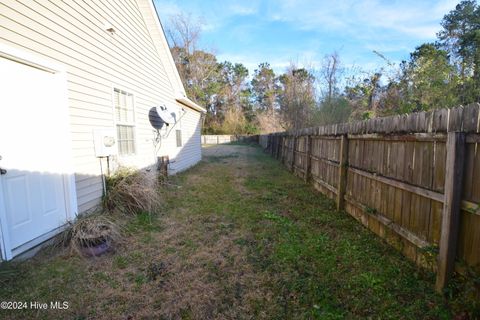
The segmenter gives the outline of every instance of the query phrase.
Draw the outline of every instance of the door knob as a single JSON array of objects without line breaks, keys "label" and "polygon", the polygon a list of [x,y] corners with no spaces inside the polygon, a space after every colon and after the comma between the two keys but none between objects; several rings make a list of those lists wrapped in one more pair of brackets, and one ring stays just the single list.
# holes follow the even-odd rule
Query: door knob
[{"label": "door knob", "polygon": [[7,170],[0,168],[0,175],[5,175],[7,172]]}]

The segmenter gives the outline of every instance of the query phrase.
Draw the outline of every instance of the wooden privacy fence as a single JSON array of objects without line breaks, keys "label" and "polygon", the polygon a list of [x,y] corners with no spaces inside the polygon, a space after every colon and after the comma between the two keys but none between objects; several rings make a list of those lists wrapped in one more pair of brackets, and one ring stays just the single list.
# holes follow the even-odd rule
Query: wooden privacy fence
[{"label": "wooden privacy fence", "polygon": [[371,230],[418,264],[437,271],[436,289],[441,292],[454,269],[463,273],[469,270],[480,271],[480,107],[478,103],[469,106],[374,119],[363,121],[318,127],[260,136],[259,142],[272,156],[278,159],[296,175],[313,184],[316,189],[336,201],[337,209],[343,209]]},{"label": "wooden privacy fence", "polygon": [[256,143],[258,143],[258,140],[259,136],[257,135],[202,135],[201,138],[201,143],[204,144],[224,144],[234,142]]}]

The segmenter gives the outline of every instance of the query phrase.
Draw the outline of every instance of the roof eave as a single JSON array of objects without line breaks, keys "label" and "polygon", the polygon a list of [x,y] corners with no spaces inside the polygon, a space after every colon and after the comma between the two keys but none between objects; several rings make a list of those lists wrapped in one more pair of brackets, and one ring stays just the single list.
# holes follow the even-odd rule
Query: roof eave
[{"label": "roof eave", "polygon": [[206,113],[206,109],[197,104],[186,97],[178,97],[177,96],[176,101],[199,112]]}]

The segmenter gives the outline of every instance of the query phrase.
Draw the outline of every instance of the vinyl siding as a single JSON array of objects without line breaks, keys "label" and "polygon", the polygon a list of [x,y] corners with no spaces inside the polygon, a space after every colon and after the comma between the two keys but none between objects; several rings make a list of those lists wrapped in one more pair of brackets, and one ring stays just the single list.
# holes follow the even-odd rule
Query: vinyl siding
[{"label": "vinyl siding", "polygon": [[[0,4],[0,42],[59,62],[66,67],[73,159],[76,175],[76,182],[79,212],[84,212],[98,204],[102,195],[102,186],[99,160],[95,157],[93,145],[93,128],[114,128],[113,100],[113,89],[117,88],[134,94],[135,107],[136,155],[117,159],[118,163],[144,168],[154,164],[157,156],[166,155],[175,160],[171,167],[172,172],[177,172],[194,164],[200,160],[200,113],[184,106],[187,112],[178,125],[182,127],[182,139],[185,146],[179,151],[175,144],[175,133],[162,140],[162,147],[156,155],[152,146],[153,133],[148,118],[148,112],[151,107],[164,103],[181,108],[175,100],[177,94],[184,91],[174,67],[163,34],[157,29],[152,27],[155,18],[150,0],[123,0],[117,1],[101,0],[91,1],[69,0],[63,1],[3,0]],[[105,30],[108,23],[116,30],[114,36]]]},{"label": "vinyl siding", "polygon": [[[184,96],[186,95],[179,75],[177,71],[172,57],[169,51],[161,49],[169,46],[166,39],[161,32],[163,31],[163,26],[160,24],[159,28],[152,30],[151,35],[155,45],[156,45],[160,56],[163,61],[169,62],[165,64],[166,70],[168,77],[172,82],[178,90],[180,95]],[[147,1],[143,1],[139,3],[140,9],[145,13],[144,16],[145,20],[152,24],[156,23],[154,14],[156,14],[153,10],[149,10],[151,6],[151,3]]]},{"label": "vinyl siding", "polygon": [[183,145],[180,151],[175,158],[176,162],[172,164],[172,173],[176,173],[184,170],[192,166],[201,160],[201,138],[200,115],[198,112],[192,111],[187,109],[187,114],[182,120],[182,141]]},{"label": "vinyl siding", "polygon": [[[173,128],[168,138],[162,151],[169,155],[172,162],[170,166],[170,174],[175,174],[192,166],[201,160],[201,141],[200,114],[184,106],[185,114],[180,120],[178,128]],[[182,137],[182,147],[177,147],[175,129],[180,129]]]}]

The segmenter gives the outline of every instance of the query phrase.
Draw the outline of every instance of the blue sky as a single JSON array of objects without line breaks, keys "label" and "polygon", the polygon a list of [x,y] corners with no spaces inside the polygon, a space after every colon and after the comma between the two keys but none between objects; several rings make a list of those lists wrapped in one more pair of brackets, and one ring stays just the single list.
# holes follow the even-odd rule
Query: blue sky
[{"label": "blue sky", "polygon": [[457,0],[405,0],[401,1],[365,0],[333,0],[329,1],[311,0],[220,0],[155,0],[157,9],[163,24],[167,26],[169,17],[180,12],[189,13],[201,19],[204,24],[200,46],[216,53],[219,61],[241,62],[252,71],[262,62],[269,62],[276,72],[283,72],[291,61],[318,69],[324,56],[334,51],[338,52],[345,68],[355,67],[364,70],[372,70],[385,63],[372,51],[378,51],[394,62],[398,62],[409,57],[409,53],[422,43],[436,40],[435,34],[440,30],[440,22],[444,15],[455,7]]}]

